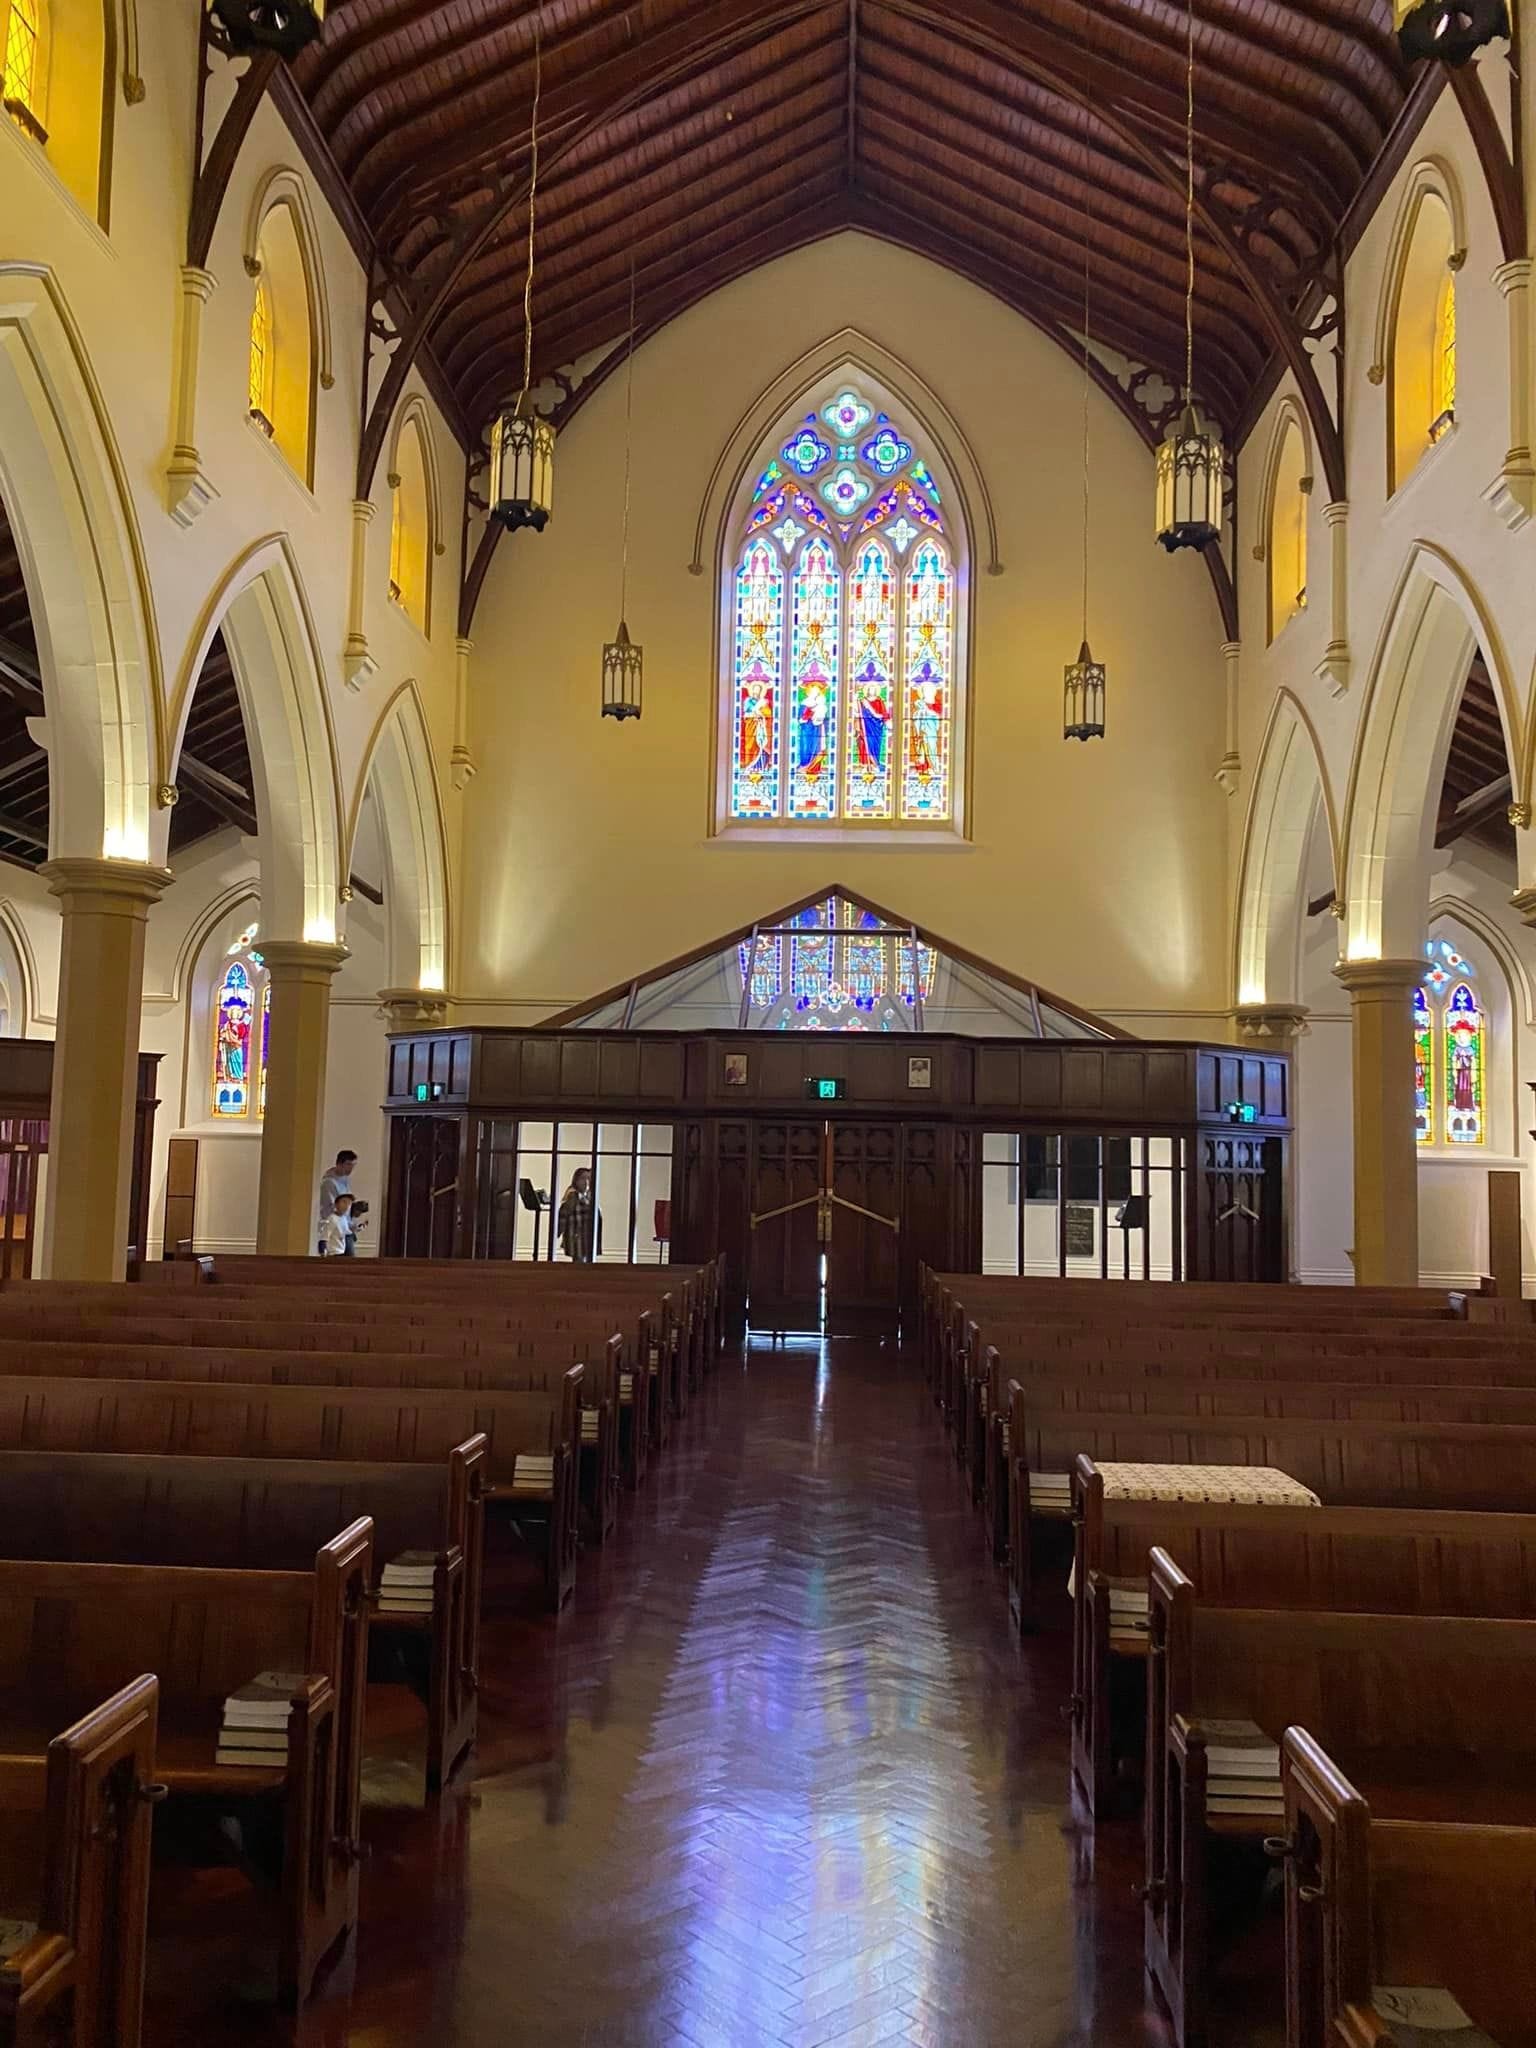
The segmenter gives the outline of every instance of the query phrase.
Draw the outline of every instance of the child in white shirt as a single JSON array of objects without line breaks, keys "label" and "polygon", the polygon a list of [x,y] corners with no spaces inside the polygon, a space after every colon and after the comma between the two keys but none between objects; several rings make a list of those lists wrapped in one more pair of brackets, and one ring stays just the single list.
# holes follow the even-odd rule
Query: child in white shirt
[{"label": "child in white shirt", "polygon": [[320,1251],[322,1256],[346,1256],[348,1242],[353,1233],[350,1215],[353,1197],[348,1193],[337,1193],[333,1209],[320,1223]]}]

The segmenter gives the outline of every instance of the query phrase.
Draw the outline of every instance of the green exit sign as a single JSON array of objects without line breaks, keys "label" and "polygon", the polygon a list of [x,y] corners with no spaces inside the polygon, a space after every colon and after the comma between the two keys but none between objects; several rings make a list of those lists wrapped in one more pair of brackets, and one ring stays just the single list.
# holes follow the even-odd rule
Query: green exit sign
[{"label": "green exit sign", "polygon": [[1238,1102],[1232,1102],[1225,1106],[1229,1122],[1241,1124],[1255,1124],[1258,1120],[1258,1114],[1256,1105]]},{"label": "green exit sign", "polygon": [[843,1078],[821,1077],[813,1077],[806,1081],[806,1094],[812,1099],[828,1101],[845,1099],[848,1084]]},{"label": "green exit sign", "polygon": [[420,1082],[415,1085],[414,1098],[419,1103],[440,1100],[445,1089],[442,1083],[434,1083]]}]

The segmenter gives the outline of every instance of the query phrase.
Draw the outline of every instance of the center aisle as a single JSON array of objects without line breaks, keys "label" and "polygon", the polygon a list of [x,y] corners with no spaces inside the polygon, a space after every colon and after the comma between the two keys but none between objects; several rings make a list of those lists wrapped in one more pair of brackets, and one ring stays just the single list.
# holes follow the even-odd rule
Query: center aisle
[{"label": "center aisle", "polygon": [[891,2042],[954,2048],[1151,2048],[1168,2035],[1145,2010],[1133,1835],[1093,1874],[1091,1837],[1078,1833],[1066,1805],[1068,1640],[1060,1628],[1019,1648],[915,1358],[859,1338],[726,1357],[607,1551],[584,1558],[575,1608],[561,1621],[493,1622],[485,1640],[477,1779],[445,1797],[443,1817],[372,1810],[355,1994],[320,2000],[292,2038],[333,2048],[429,2043],[442,2048],[817,2048]]}]

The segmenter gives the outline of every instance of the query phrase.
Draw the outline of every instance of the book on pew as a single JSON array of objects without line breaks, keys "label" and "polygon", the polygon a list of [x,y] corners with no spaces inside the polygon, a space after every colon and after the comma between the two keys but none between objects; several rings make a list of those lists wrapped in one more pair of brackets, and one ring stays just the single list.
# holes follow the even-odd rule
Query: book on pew
[{"label": "book on pew", "polygon": [[553,1455],[521,1453],[516,1456],[511,1490],[512,1494],[539,1497],[553,1493],[555,1460]]},{"label": "book on pew", "polygon": [[1205,1737],[1207,1769],[1206,1808],[1208,1815],[1278,1818],[1285,1814],[1279,1748],[1251,1719],[1204,1719],[1198,1724]]},{"label": "book on pew", "polygon": [[305,1687],[307,1674],[268,1671],[225,1697],[216,1757],[217,1764],[279,1768],[287,1756],[289,1715],[293,1696]]},{"label": "book on pew", "polygon": [[406,1552],[385,1564],[381,1574],[378,1611],[383,1614],[431,1613],[434,1602],[434,1591],[437,1565],[434,1553],[420,1550]]},{"label": "book on pew", "polygon": [[1148,1592],[1143,1588],[1122,1588],[1111,1585],[1108,1590],[1110,1629],[1112,1633],[1148,1634],[1150,1627],[1150,1604]]},{"label": "book on pew", "polygon": [[1492,2038],[1472,2020],[1452,1994],[1442,1987],[1373,1987],[1372,2002],[1377,2017],[1388,2023],[1395,2048],[1497,2048]]},{"label": "book on pew", "polygon": [[1030,1508],[1037,1510],[1069,1512],[1071,1507],[1071,1474],[1038,1473],[1033,1471],[1028,1474]]}]

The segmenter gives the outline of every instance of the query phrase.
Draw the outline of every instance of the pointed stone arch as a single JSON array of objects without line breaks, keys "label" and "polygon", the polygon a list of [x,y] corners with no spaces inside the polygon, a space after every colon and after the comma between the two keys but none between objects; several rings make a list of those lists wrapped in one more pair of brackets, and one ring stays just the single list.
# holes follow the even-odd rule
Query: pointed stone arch
[{"label": "pointed stone arch", "polygon": [[1417,541],[1410,553],[1378,642],[1352,762],[1345,811],[1342,870],[1346,887],[1345,960],[1354,961],[1415,958],[1422,941],[1438,800],[1454,723],[1473,652],[1480,649],[1492,680],[1513,777],[1526,755],[1523,722],[1505,651],[1490,610],[1465,574],[1447,553],[1430,542]]},{"label": "pointed stone arch", "polygon": [[342,805],[334,739],[317,635],[287,536],[276,535],[259,540],[232,564],[203,611],[180,674],[174,720],[178,757],[195,683],[215,630],[223,627],[250,749],[258,823],[264,927],[270,939],[326,944],[335,942],[341,873]]},{"label": "pointed stone arch", "polygon": [[368,742],[350,813],[347,836],[349,855],[355,846],[365,800],[370,788],[374,794],[387,863],[385,883],[390,983],[395,990],[440,994],[446,990],[449,961],[449,887],[444,818],[428,729],[415,683],[408,680],[390,697]]},{"label": "pointed stone arch", "polygon": [[1270,434],[1259,491],[1257,535],[1253,550],[1255,558],[1265,565],[1267,643],[1272,643],[1287,620],[1276,621],[1275,580],[1276,526],[1280,488],[1289,464],[1290,436],[1296,436],[1299,450],[1299,475],[1297,482],[1303,501],[1303,551],[1309,556],[1311,541],[1305,509],[1309,507],[1315,476],[1312,441],[1303,407],[1293,395],[1285,394],[1278,403]]},{"label": "pointed stone arch", "polygon": [[330,390],[335,383],[331,313],[318,224],[306,184],[298,172],[280,164],[269,169],[256,186],[248,212],[241,254],[247,274],[254,279],[261,271],[259,247],[263,225],[273,209],[282,204],[291,210],[303,259],[317,375],[320,388]]},{"label": "pointed stone arch", "polygon": [[0,480],[31,601],[49,730],[51,854],[146,862],[165,838],[152,798],[163,776],[159,661],[151,593],[128,482],[98,385],[62,293],[50,272],[40,265],[0,263]]},{"label": "pointed stone arch", "polygon": [[1261,749],[1245,825],[1236,922],[1235,975],[1239,1007],[1297,1006],[1300,1000],[1300,941],[1305,919],[1304,889],[1308,849],[1321,806],[1335,877],[1339,872],[1339,839],[1333,794],[1318,739],[1301,701],[1284,687],[1277,694]]},{"label": "pointed stone arch", "polygon": [[390,496],[390,551],[393,556],[396,494],[411,483],[404,464],[408,436],[419,452],[422,532],[410,540],[409,555],[414,564],[419,557],[419,609],[402,595],[398,600],[429,637],[432,629],[434,562],[446,553],[444,505],[440,468],[429,408],[420,393],[413,393],[402,405],[390,439],[386,478]]}]

